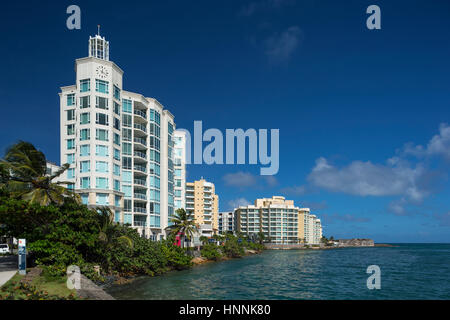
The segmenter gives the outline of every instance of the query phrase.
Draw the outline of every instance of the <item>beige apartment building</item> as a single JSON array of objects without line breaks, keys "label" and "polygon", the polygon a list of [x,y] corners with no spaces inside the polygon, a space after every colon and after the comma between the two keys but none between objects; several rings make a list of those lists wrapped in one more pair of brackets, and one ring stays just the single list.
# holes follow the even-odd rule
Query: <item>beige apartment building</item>
[{"label": "beige apartment building", "polygon": [[319,244],[322,233],[322,228],[320,220],[316,216],[311,214],[309,208],[300,208],[295,206],[293,200],[287,200],[281,196],[274,196],[270,198],[256,199],[254,205],[242,206],[235,210],[235,230],[248,236],[257,235],[262,231],[266,242],[277,243],[296,243]]},{"label": "beige apartment building", "polygon": [[200,180],[186,183],[186,212],[189,214],[193,214],[196,222],[199,226],[200,236],[205,236],[210,237],[218,232],[218,206],[219,198],[217,194],[215,194],[215,188],[214,184],[203,179]]}]

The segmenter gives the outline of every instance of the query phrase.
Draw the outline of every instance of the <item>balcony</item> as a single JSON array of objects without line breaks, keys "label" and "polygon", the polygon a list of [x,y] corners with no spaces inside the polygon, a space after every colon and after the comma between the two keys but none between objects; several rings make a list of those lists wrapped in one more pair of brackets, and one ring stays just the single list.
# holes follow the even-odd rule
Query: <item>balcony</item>
[{"label": "balcony", "polygon": [[134,125],[135,131],[135,133],[139,133],[145,135],[147,134],[147,130],[145,125],[135,123]]},{"label": "balcony", "polygon": [[146,187],[146,180],[142,179],[134,179],[134,184],[137,185],[143,186]]},{"label": "balcony", "polygon": [[145,112],[140,110],[134,110],[134,114],[145,120],[147,119],[147,116]]},{"label": "balcony", "polygon": [[146,160],[146,153],[144,152],[138,151],[134,151],[134,156],[137,157],[142,158],[140,159]]},{"label": "balcony", "polygon": [[146,208],[138,207],[134,207],[134,212],[139,213],[147,213],[147,212]]},{"label": "balcony", "polygon": [[134,170],[139,172],[146,173],[146,166],[136,165],[134,166]]},{"label": "balcony", "polygon": [[138,227],[146,227],[147,225],[148,224],[144,221],[134,221],[133,226]]},{"label": "balcony", "polygon": [[141,147],[147,148],[146,143],[146,139],[144,138],[135,137],[134,140],[134,142],[139,146],[143,146]]},{"label": "balcony", "polygon": [[134,193],[134,198],[136,199],[145,200],[147,199],[146,194],[138,193]]}]

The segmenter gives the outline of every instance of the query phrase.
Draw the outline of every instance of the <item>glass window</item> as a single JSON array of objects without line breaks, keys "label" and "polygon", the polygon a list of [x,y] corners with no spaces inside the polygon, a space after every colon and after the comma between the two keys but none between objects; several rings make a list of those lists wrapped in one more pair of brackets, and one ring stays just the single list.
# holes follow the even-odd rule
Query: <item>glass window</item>
[{"label": "glass window", "polygon": [[116,86],[114,84],[114,90],[113,94],[115,99],[120,100],[120,89]]},{"label": "glass window", "polygon": [[84,80],[80,80],[80,92],[86,92],[90,91],[90,79],[82,79]]},{"label": "glass window", "polygon": [[67,142],[67,149],[71,150],[74,149],[75,149],[75,140],[73,139],[68,139]]},{"label": "glass window", "polygon": [[82,125],[91,123],[90,122],[90,113],[82,113],[80,116],[80,124]]},{"label": "glass window", "polygon": [[122,102],[122,108],[123,112],[132,113],[132,102],[131,100],[123,99]]},{"label": "glass window", "polygon": [[96,113],[96,124],[105,125],[109,125],[108,116],[106,114],[100,113]]},{"label": "glass window", "polygon": [[67,121],[71,121],[75,120],[75,110],[73,109],[71,110],[66,111],[67,117]]},{"label": "glass window", "polygon": [[125,155],[131,155],[132,153],[132,144],[130,143],[123,143],[122,148],[122,153]]},{"label": "glass window", "polygon": [[131,129],[123,129],[122,132],[122,140],[125,141],[132,141],[132,133]]},{"label": "glass window", "polygon": [[116,102],[114,100],[113,104],[114,112],[115,114],[120,115],[120,105]]},{"label": "glass window", "polygon": [[114,190],[116,191],[120,191],[120,182],[119,180],[115,180],[114,178]]},{"label": "glass window", "polygon": [[120,150],[114,148],[114,159],[119,160],[120,160]]},{"label": "glass window", "polygon": [[116,209],[114,216],[114,222],[119,223],[120,221],[120,211],[117,211]]},{"label": "glass window", "polygon": [[119,176],[120,176],[120,166],[116,164],[113,164],[113,171],[114,175]]},{"label": "glass window", "polygon": [[75,105],[75,94],[68,94],[67,97],[67,106],[71,106]]},{"label": "glass window", "polygon": [[122,181],[125,182],[131,183],[132,181],[132,176],[131,171],[123,171],[122,176]]},{"label": "glass window", "polygon": [[108,153],[108,146],[98,145],[96,145],[96,155],[99,156],[106,156],[110,155]]},{"label": "glass window", "polygon": [[96,79],[96,91],[102,93],[108,94],[109,92],[108,82],[106,81]]},{"label": "glass window", "polygon": [[82,202],[84,205],[88,205],[89,201],[88,198],[89,200],[89,194],[81,194],[81,198]]},{"label": "glass window", "polygon": [[122,191],[125,195],[125,197],[130,198],[131,198],[132,194],[132,187],[127,185],[128,186],[124,185],[122,188]]},{"label": "glass window", "polygon": [[90,154],[90,145],[81,145],[80,148],[80,156],[89,156]]},{"label": "glass window", "polygon": [[96,140],[104,141],[108,141],[108,130],[98,129],[96,129]]},{"label": "glass window", "polygon": [[100,177],[96,177],[96,188],[101,189],[107,189],[109,188],[108,183],[108,178]]},{"label": "glass window", "polygon": [[81,161],[80,164],[80,173],[85,173],[90,172],[90,161]]},{"label": "glass window", "polygon": [[132,119],[131,115],[129,115],[123,114],[122,119],[122,123],[124,127],[131,127],[132,125]]},{"label": "glass window", "polygon": [[132,215],[130,214],[124,214],[124,224],[130,224],[131,226],[132,222]]},{"label": "glass window", "polygon": [[128,157],[123,157],[123,169],[131,169],[132,167],[131,162],[132,164],[132,159]]},{"label": "glass window", "polygon": [[75,155],[76,154],[71,153],[73,154],[67,154],[67,162],[68,164],[72,164],[74,163]]},{"label": "glass window", "polygon": [[121,197],[116,195],[115,196],[115,205],[116,207],[120,207],[120,203]]},{"label": "glass window", "polygon": [[80,185],[82,189],[89,189],[90,187],[90,177],[83,177],[81,178],[80,179]]},{"label": "glass window", "polygon": [[116,118],[114,118],[114,128],[118,130],[120,130],[120,120]]},{"label": "glass window", "polygon": [[80,132],[80,141],[82,141],[89,140],[90,138],[90,129],[81,129]]},{"label": "glass window", "polygon": [[85,108],[89,108],[90,106],[90,96],[82,96],[84,97],[80,97],[80,107],[81,109]]},{"label": "glass window", "polygon": [[107,173],[108,171],[108,162],[100,161],[96,161],[96,172]]},{"label": "glass window", "polygon": [[108,110],[108,99],[103,97],[100,97],[96,96],[96,107],[102,109]]},{"label": "glass window", "polygon": [[108,198],[108,194],[98,193],[96,195],[96,204],[103,205],[108,205],[109,203]]},{"label": "glass window", "polygon": [[120,146],[120,135],[116,133],[113,134],[114,140],[113,138],[114,144],[115,144],[119,146]]},{"label": "glass window", "polygon": [[71,124],[67,126],[67,135],[74,135],[75,133],[75,128],[74,124]]},{"label": "glass window", "polygon": [[72,179],[75,178],[75,170],[74,168],[71,168],[67,169],[67,177],[68,179]]}]

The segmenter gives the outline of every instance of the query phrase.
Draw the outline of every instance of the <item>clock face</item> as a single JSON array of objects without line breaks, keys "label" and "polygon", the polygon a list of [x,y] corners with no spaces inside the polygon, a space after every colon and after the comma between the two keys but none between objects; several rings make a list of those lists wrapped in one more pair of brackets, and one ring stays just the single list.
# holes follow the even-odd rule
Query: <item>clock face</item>
[{"label": "clock face", "polygon": [[106,79],[107,78],[109,73],[107,69],[105,67],[101,65],[96,68],[96,73],[98,77],[102,79]]}]

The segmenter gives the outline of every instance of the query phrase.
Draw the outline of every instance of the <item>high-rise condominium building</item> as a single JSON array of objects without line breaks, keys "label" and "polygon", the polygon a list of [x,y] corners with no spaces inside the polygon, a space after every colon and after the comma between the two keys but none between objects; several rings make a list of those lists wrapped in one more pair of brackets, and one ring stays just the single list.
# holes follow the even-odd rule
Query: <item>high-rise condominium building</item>
[{"label": "high-rise condominium building", "polygon": [[285,198],[280,196],[274,196],[270,198],[257,199],[253,205],[243,206],[235,209],[235,231],[240,232],[248,236],[257,235],[262,231],[266,242],[277,243],[298,243],[305,242],[308,244],[318,244],[322,235],[322,228],[319,220],[315,216],[310,214],[309,208],[301,208],[294,206],[294,201],[290,200],[285,200]]},{"label": "high-rise condominium building", "polygon": [[75,60],[76,84],[60,88],[61,126],[61,163],[71,164],[64,179],[69,182],[68,187],[80,194],[84,203],[91,207],[109,206],[115,214],[115,221],[132,225],[144,236],[156,240],[165,237],[169,216],[174,212],[174,193],[173,136],[175,128],[173,115],[154,98],[148,98],[143,95],[123,90],[123,70],[109,59],[109,42],[103,37],[97,35],[89,38],[89,50],[88,57]]},{"label": "high-rise condominium building", "polygon": [[200,235],[210,237],[218,232],[218,205],[219,197],[215,193],[215,185],[202,179],[194,182],[186,182],[186,213],[194,215],[195,222],[200,226]]},{"label": "high-rise condominium building", "polygon": [[230,232],[234,233],[234,213],[232,212],[219,212],[218,217],[218,230],[219,234],[226,234]]},{"label": "high-rise condominium building", "polygon": [[175,210],[182,208],[185,209],[186,205],[185,199],[186,181],[186,134],[184,131],[176,130],[174,133],[175,146],[174,153],[174,192]]}]

